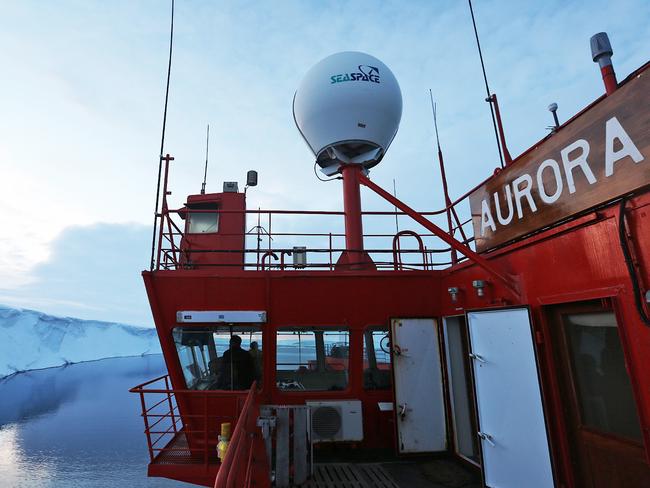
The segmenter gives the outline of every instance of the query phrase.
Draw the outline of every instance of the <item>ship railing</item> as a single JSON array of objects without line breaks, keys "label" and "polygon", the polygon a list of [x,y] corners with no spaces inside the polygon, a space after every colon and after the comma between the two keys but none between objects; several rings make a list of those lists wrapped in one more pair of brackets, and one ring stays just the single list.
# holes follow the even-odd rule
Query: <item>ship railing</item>
[{"label": "ship railing", "polygon": [[[246,232],[232,233],[219,232],[219,239],[243,238],[244,246],[236,249],[194,249],[188,244],[192,239],[184,231],[184,222],[180,225],[174,222],[185,209],[165,210],[161,215],[160,229],[162,230],[157,253],[156,269],[235,268],[249,270],[333,270],[341,253],[345,251],[344,213],[339,211],[242,210],[196,209],[192,213],[245,214],[249,220],[255,220],[256,225],[250,226]],[[428,270],[444,268],[462,262],[465,258],[457,254],[433,234],[422,228],[417,233],[418,223],[402,218],[408,214],[398,211],[365,211],[363,215],[365,232],[364,237],[365,251],[370,255],[378,270]],[[471,247],[474,240],[470,235],[472,218],[457,219],[448,232],[462,243]],[[443,210],[421,213],[441,226],[446,213],[463,201],[458,200]],[[304,232],[295,231],[299,219],[307,219]],[[305,253],[309,260],[297,263],[293,253]],[[395,233],[386,232],[386,227],[395,225]],[[205,254],[213,254],[213,259],[205,259]],[[406,222],[413,225],[404,229]]]},{"label": "ship railing", "polygon": [[164,375],[131,388],[130,392],[139,394],[144,428],[150,460],[150,468],[155,465],[200,464],[204,466],[206,471],[208,466],[218,464],[216,447],[221,423],[229,422],[234,426],[246,411],[246,405],[256,385],[249,391],[199,390],[171,389],[169,375]]},{"label": "ship railing", "polygon": [[255,400],[256,386],[254,382],[247,395],[236,424],[224,459],[217,474],[214,485],[215,488],[247,488],[251,486],[261,487],[270,486],[270,469],[264,444],[257,422],[260,412],[259,405]]}]

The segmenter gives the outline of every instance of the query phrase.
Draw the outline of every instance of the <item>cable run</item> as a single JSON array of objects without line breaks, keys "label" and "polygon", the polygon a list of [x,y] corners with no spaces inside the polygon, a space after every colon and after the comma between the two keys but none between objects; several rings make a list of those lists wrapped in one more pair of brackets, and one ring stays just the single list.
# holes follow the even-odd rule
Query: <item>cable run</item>
[{"label": "cable run", "polygon": [[635,303],[640,319],[646,326],[650,326],[650,318],[646,313],[642,301],[642,292],[630,249],[629,249],[626,235],[625,212],[627,197],[623,197],[620,203],[618,225],[620,246],[622,250],[625,262],[633,288]]},{"label": "cable run", "polygon": [[316,168],[317,164],[317,162],[315,162],[313,168],[315,176],[321,181],[326,182],[328,182],[342,179],[342,177],[338,176],[339,177],[326,178],[328,179],[320,177],[318,173]]}]

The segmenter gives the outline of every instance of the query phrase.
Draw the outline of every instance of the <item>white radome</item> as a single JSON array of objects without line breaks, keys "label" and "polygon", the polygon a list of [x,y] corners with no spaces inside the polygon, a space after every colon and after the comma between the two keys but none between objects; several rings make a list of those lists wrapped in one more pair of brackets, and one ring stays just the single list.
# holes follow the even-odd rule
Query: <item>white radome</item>
[{"label": "white radome", "polygon": [[402,97],[398,82],[389,68],[375,57],[359,52],[341,52],[324,58],[307,72],[294,95],[293,110],[295,123],[325,173],[333,175],[341,164],[360,164],[367,168],[373,167],[380,162],[396,134],[399,126],[402,110]]}]

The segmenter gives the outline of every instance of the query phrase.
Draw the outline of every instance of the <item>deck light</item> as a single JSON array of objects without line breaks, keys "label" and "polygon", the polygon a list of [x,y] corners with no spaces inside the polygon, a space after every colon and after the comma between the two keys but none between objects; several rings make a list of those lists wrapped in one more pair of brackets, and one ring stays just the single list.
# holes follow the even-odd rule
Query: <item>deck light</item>
[{"label": "deck light", "polygon": [[456,303],[458,299],[459,289],[458,287],[449,287],[448,290],[447,290],[450,295],[451,301],[455,303]]},{"label": "deck light", "polygon": [[247,173],[247,180],[246,187],[252,187],[257,186],[258,182],[258,175],[257,171],[253,170],[249,170]]},{"label": "deck light", "polygon": [[487,286],[487,282],[484,280],[473,280],[472,285],[476,291],[477,297],[481,298],[485,296],[485,287]]}]

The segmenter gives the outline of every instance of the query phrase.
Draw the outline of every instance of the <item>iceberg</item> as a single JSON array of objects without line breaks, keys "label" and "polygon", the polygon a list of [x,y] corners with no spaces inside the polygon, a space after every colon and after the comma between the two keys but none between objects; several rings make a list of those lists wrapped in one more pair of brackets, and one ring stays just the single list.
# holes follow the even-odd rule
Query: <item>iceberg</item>
[{"label": "iceberg", "polygon": [[73,363],[116,357],[137,356],[161,353],[160,344],[155,329],[134,326],[118,323],[54,316],[32,310],[11,308],[0,306],[0,379],[21,371],[60,366]]}]

